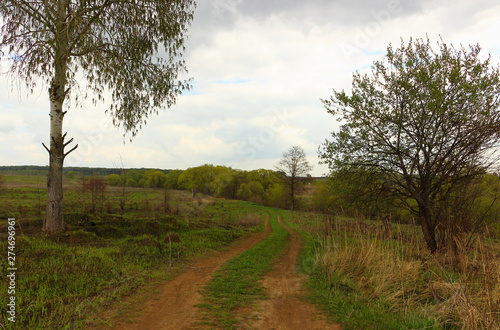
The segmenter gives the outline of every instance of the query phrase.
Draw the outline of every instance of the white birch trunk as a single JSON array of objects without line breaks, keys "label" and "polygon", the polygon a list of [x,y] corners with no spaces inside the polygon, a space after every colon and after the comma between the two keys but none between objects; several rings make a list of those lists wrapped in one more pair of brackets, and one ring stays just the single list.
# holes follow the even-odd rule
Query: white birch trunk
[{"label": "white birch trunk", "polygon": [[[62,182],[63,174],[64,149],[62,133],[62,126],[64,114],[62,110],[63,102],[55,95],[58,88],[51,88],[50,123],[50,140],[49,163],[49,171],[47,181],[47,195],[46,218],[43,230],[49,233],[56,233],[64,231],[65,227],[63,219],[63,186]],[[53,86],[57,84],[54,81]]]},{"label": "white birch trunk", "polygon": [[44,224],[43,231],[50,233],[59,233],[65,231],[65,226],[63,218],[63,164],[65,156],[64,151],[64,137],[62,133],[62,127],[64,115],[63,109],[63,105],[66,95],[67,74],[69,57],[69,43],[66,19],[66,10],[69,4],[67,0],[60,0],[57,11],[58,23],[56,26],[56,42],[54,64],[54,76],[49,90],[50,102],[50,138],[49,161],[49,171],[47,181],[47,193],[46,220]]}]

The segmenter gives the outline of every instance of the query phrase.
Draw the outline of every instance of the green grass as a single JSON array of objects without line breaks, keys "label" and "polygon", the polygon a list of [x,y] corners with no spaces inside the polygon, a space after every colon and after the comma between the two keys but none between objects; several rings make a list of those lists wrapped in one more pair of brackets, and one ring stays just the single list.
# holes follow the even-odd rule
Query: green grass
[{"label": "green grass", "polygon": [[277,258],[279,258],[288,243],[289,233],[277,221],[276,213],[271,212],[266,208],[260,208],[267,210],[270,214],[270,225],[272,229],[272,233],[257,245],[224,264],[204,289],[203,296],[205,303],[200,305],[205,310],[205,324],[219,328],[230,329],[237,328],[239,321],[237,317],[238,310],[244,307],[251,306],[261,299],[266,298],[266,294],[259,282],[270,269]]},{"label": "green grass", "polygon": [[[0,204],[2,211],[0,222],[0,254],[7,256],[6,217],[16,217],[16,266],[18,270],[16,276],[16,323],[7,322],[7,281],[0,281],[0,328],[15,329],[49,329],[80,328],[85,324],[92,323],[97,316],[122,297],[141,290],[149,283],[165,280],[176,274],[192,260],[210,251],[223,247],[242,235],[262,229],[260,225],[242,221],[246,217],[257,212],[252,204],[239,202],[192,199],[189,195],[181,192],[170,192],[169,205],[175,212],[164,213],[162,189],[127,189],[127,204],[124,214],[117,213],[121,191],[111,189],[106,193],[103,210],[109,203],[112,213],[104,212],[89,213],[83,206],[89,202],[73,187],[65,191],[65,212],[64,217],[68,230],[61,235],[47,235],[40,233],[44,214],[37,212],[38,190],[31,185],[34,178],[15,177],[5,186]],[[0,268],[7,269],[7,258],[0,258]],[[20,182],[22,186],[17,186],[11,182]],[[148,197],[147,205],[145,201],[146,193]]]},{"label": "green grass", "polygon": [[[165,240],[161,241],[159,235],[148,233],[137,236],[133,235],[126,235],[122,238],[116,239],[99,236],[84,229],[75,230],[62,237],[24,236],[17,236],[17,265],[16,297],[18,304],[16,326],[20,328],[40,329],[49,328],[60,328],[77,324],[84,318],[89,316],[122,295],[140,287],[148,280],[163,277],[160,270],[167,271],[170,265],[182,266],[185,261],[209,251],[228,244],[236,238],[244,234],[244,229],[236,227],[232,229],[214,227],[210,229],[185,229],[177,232],[180,241],[169,244]],[[2,294],[0,301],[3,317],[7,296]],[[7,264],[2,259],[1,267],[6,270]],[[6,245],[1,243],[1,250],[6,252]],[[2,285],[1,291],[6,293],[6,288]],[[143,229],[136,228],[137,232]]]}]

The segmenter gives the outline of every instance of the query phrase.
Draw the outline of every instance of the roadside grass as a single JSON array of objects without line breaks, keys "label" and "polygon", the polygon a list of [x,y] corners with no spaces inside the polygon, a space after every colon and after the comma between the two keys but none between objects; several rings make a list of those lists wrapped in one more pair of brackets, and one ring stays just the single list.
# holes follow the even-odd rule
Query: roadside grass
[{"label": "roadside grass", "polygon": [[202,291],[203,298],[205,302],[199,305],[204,311],[203,324],[217,328],[232,329],[238,328],[240,321],[237,316],[239,309],[251,307],[259,300],[266,298],[266,294],[260,282],[264,276],[271,268],[273,264],[282,254],[288,243],[289,233],[279,224],[275,213],[268,208],[260,207],[258,209],[265,210],[269,215],[269,222],[273,232],[257,245],[229,261],[220,268]]},{"label": "roadside grass", "polygon": [[284,217],[296,229],[301,230],[305,240],[300,263],[302,271],[308,275],[309,299],[325,310],[334,321],[341,322],[344,329],[417,329],[428,328],[497,329],[500,325],[500,247],[497,241],[493,244],[480,235],[472,238],[473,244],[456,255],[432,255],[427,252],[417,227],[377,222],[346,220],[308,213],[294,213]]},{"label": "roadside grass", "polygon": [[[168,191],[168,209],[165,213],[164,189],[127,188],[125,212],[120,213],[119,199],[123,197],[120,189],[108,189],[102,201],[103,210],[92,213],[88,211],[89,196],[82,196],[76,184],[65,191],[65,221],[68,231],[59,235],[46,235],[41,232],[44,212],[38,212],[38,192],[32,181],[16,177],[21,186],[6,184],[0,203],[1,213],[0,228],[0,252],[7,256],[7,216],[16,218],[16,307],[16,324],[7,321],[7,281],[0,281],[0,329],[63,329],[77,328],[105,321],[99,320],[101,313],[123,297],[144,290],[150,283],[165,280],[177,273],[193,259],[215,249],[219,249],[246,233],[262,230],[260,213],[249,203],[198,197],[193,200],[189,195],[178,191]],[[0,258],[0,268],[7,269],[7,258]]]}]

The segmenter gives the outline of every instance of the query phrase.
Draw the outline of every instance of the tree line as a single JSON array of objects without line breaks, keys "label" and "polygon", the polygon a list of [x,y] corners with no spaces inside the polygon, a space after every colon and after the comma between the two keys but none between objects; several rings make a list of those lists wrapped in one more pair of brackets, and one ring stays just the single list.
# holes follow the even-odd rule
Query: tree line
[{"label": "tree line", "polygon": [[234,169],[230,167],[207,164],[182,170],[172,170],[167,173],[157,170],[138,171],[134,170],[124,171],[120,174],[111,174],[107,176],[108,185],[127,187],[143,187],[173,189],[190,190],[194,198],[197,192],[221,198],[246,200],[264,205],[280,208],[288,208],[295,209],[300,202],[297,198],[305,183],[313,181],[309,173],[312,169],[302,148],[298,146],[292,146],[282,154],[282,157],[276,166],[276,170],[261,169],[249,171]]},{"label": "tree line", "polygon": [[[363,169],[354,170],[345,168],[334,172],[327,178],[318,184],[318,188],[314,195],[312,204],[315,210],[324,213],[340,214],[355,218],[360,218],[388,220],[395,222],[410,224],[414,223],[419,224],[419,220],[414,211],[418,206],[415,200],[411,198],[402,199],[394,190],[390,181],[378,172],[369,172]],[[484,231],[487,227],[500,229],[500,175],[496,173],[486,173],[475,178],[466,190],[456,190],[441,207],[446,209],[448,219],[452,219],[454,226],[461,228],[456,233]],[[446,239],[444,234],[441,239]]]},{"label": "tree line", "polygon": [[[145,171],[129,170],[119,174],[111,174],[107,176],[107,183],[112,186],[141,187],[174,189],[190,191],[193,195],[200,193],[221,198],[245,200],[269,206],[281,208],[292,208],[291,188],[287,176],[282,172],[264,169],[248,171],[236,169],[229,167],[206,164],[196,167],[189,168],[185,170],[171,170],[166,174],[158,170],[149,170]],[[301,183],[306,179],[301,178]]]},{"label": "tree line", "polygon": [[[129,171],[133,169],[108,168],[100,167],[64,167],[63,174],[67,176],[71,171],[75,176],[105,176],[111,174],[120,174],[124,171]],[[49,168],[48,166],[26,165],[12,165],[10,166],[0,166],[0,171],[6,174],[33,175],[46,175]],[[141,172],[142,173],[152,169],[150,168],[142,168],[140,169],[134,169]],[[154,169],[166,174],[171,170],[169,169]]]}]

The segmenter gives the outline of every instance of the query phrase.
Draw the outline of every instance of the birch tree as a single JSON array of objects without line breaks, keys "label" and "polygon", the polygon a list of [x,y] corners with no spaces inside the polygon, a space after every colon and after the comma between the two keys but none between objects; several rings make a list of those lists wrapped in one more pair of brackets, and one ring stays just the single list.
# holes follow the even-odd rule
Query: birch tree
[{"label": "birch tree", "polygon": [[[179,79],[179,75],[187,70],[182,58],[186,31],[193,18],[195,4],[194,0],[1,0],[0,5],[1,30],[0,55],[10,60],[8,74],[23,80],[32,92],[36,83],[42,82],[47,86],[50,103],[50,145],[45,147],[49,154],[49,170],[47,182],[47,201],[44,231],[54,233],[64,231],[63,209],[62,173],[64,158],[78,146],[69,147],[73,139],[66,140],[66,133],[63,134],[63,120],[68,110],[64,103],[71,97],[79,102],[79,96],[91,97],[94,102],[102,101],[106,91],[111,94],[110,106],[107,112],[112,116],[115,126],[122,126],[126,132],[134,136],[146,121],[147,117],[173,105],[181,92],[189,88],[189,81]],[[74,91],[78,89],[77,78],[86,77],[87,87],[81,94]]]}]

